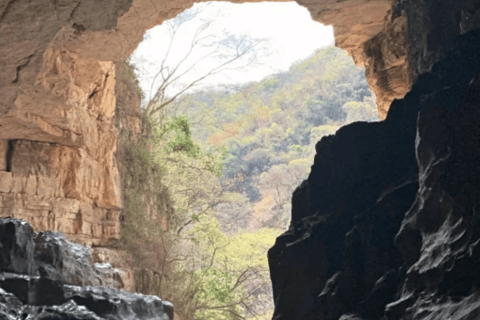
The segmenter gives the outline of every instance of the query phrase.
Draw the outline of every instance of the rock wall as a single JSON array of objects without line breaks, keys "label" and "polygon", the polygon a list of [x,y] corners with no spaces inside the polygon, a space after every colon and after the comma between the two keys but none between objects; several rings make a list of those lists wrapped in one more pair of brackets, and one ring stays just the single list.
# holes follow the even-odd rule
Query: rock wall
[{"label": "rock wall", "polygon": [[480,173],[479,167],[480,129],[480,30],[472,30],[452,40],[449,51],[425,73],[418,77],[410,92],[401,100],[393,101],[385,121],[378,123],[355,123],[342,128],[333,136],[323,138],[316,146],[317,153],[310,176],[293,194],[292,223],[288,231],[279,237],[268,253],[276,307],[273,319],[368,320],[431,319],[472,320],[480,317],[478,265],[479,261],[478,244],[480,240],[478,213]]},{"label": "rock wall", "polygon": [[[114,155],[117,138],[114,122],[115,101],[114,90],[114,80],[115,70],[112,63],[78,59],[74,55],[49,48],[44,52],[41,70],[31,85],[27,79],[17,80],[2,88],[6,89],[0,116],[1,159],[0,178],[1,216],[12,216],[26,219],[38,230],[57,230],[84,244],[104,244],[118,238],[118,213],[121,206],[121,193],[117,165]],[[17,96],[11,99],[15,91]]]},{"label": "rock wall", "polygon": [[453,1],[449,0],[440,2],[431,0],[414,1],[410,0],[396,0],[386,16],[383,30],[362,45],[363,59],[366,70],[366,77],[372,89],[377,96],[377,103],[381,117],[385,117],[393,100],[403,98],[420,75],[428,71],[450,51],[455,49],[457,36],[480,27],[480,14],[478,0]]}]

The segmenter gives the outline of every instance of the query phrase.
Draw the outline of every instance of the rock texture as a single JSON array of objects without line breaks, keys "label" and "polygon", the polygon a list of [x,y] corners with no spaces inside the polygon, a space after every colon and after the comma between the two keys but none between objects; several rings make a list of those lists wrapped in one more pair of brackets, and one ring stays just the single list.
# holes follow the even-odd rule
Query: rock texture
[{"label": "rock texture", "polygon": [[69,241],[61,234],[51,231],[35,233],[30,225],[23,221],[10,218],[1,218],[0,223],[0,248],[2,252],[0,258],[0,264],[2,271],[33,276],[41,275],[48,278],[65,284],[78,285],[101,286],[125,289],[125,281],[120,270],[112,268],[110,262],[105,260],[96,264],[99,254],[93,250]]},{"label": "rock texture", "polygon": [[458,37],[453,45],[455,49],[433,66],[430,72],[419,76],[417,82],[403,100],[394,101],[384,122],[376,123],[355,123],[342,128],[333,136],[324,138],[316,145],[317,153],[310,177],[293,193],[292,225],[289,230],[277,239],[275,246],[269,251],[269,257],[276,309],[274,319],[364,320],[371,319],[397,320],[402,319],[478,319],[480,313],[478,273],[480,235],[477,208],[480,198],[480,176],[479,165],[480,129],[478,125],[480,100],[480,29]]},{"label": "rock texture", "polygon": [[458,36],[480,27],[480,10],[478,0],[452,1],[451,0],[439,2],[434,0],[396,0],[386,16],[382,31],[362,45],[363,59],[365,63],[367,80],[377,96],[377,100],[380,116],[385,117],[391,103],[395,99],[403,98],[420,75],[431,70],[434,64],[444,58],[447,53],[456,49]]},{"label": "rock texture", "polygon": [[0,219],[0,319],[7,319],[115,319],[151,319],[166,320],[173,319],[173,306],[157,297],[130,293],[110,287],[120,284],[115,278],[110,277],[106,266],[92,264],[92,259],[89,249],[70,242],[56,232],[35,233],[30,225],[23,221],[9,218]]},{"label": "rock texture", "polygon": [[329,0],[325,1],[305,0],[297,0],[298,3],[308,8],[313,19],[324,24],[333,25],[336,46],[348,51],[357,65],[365,67],[367,80],[377,97],[377,103],[380,116],[384,118],[393,99],[402,97],[409,91],[411,84],[408,79],[407,38],[406,34],[407,28],[407,20],[405,16],[394,12],[391,8],[396,1],[390,0],[378,0],[374,1],[366,0],[357,1],[349,0],[343,1]]},{"label": "rock texture", "polygon": [[105,244],[119,237],[118,211],[121,206],[121,195],[118,171],[114,155],[117,137],[114,125],[115,98],[114,94],[115,72],[112,62],[86,58],[63,48],[61,44],[67,22],[69,29],[78,32],[88,26],[95,30],[115,27],[117,15],[123,13],[131,3],[127,1],[95,9],[97,17],[88,16],[87,11],[93,4],[76,2],[54,3],[4,1],[0,6],[0,26],[2,37],[0,44],[1,67],[0,84],[0,139],[2,139],[0,177],[3,216],[14,216],[26,219],[33,224],[36,230],[57,230],[84,244]]}]

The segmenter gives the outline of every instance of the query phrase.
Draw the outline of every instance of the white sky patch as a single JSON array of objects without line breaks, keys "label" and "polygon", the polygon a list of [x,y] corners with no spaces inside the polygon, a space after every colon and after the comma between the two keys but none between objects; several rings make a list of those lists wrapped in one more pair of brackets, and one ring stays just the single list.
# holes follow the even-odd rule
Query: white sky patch
[{"label": "white sky patch", "polygon": [[[211,27],[210,31],[218,34],[225,30],[232,34],[239,34],[248,35],[254,38],[270,38],[270,47],[272,54],[263,60],[261,65],[250,69],[246,72],[235,72],[228,74],[206,78],[203,84],[211,86],[221,84],[239,84],[254,81],[258,81],[273,73],[287,70],[295,62],[311,55],[316,49],[333,44],[334,39],[332,27],[323,25],[312,20],[307,9],[294,2],[287,2],[277,3],[271,2],[240,4],[234,4],[226,2],[212,2],[208,3],[195,4],[193,9],[200,8],[202,9],[197,18],[185,24],[172,46],[169,56],[171,60],[169,64],[173,67],[185,54],[193,35],[200,24],[200,19],[207,19],[215,17],[215,22]],[[147,99],[150,95],[150,89],[154,75],[158,72],[162,60],[165,55],[169,41],[167,29],[165,23],[148,31],[145,36],[143,41],[134,53],[131,60],[139,69],[140,85],[145,92]],[[215,61],[210,59],[205,61],[198,70],[184,76],[181,81],[186,83],[197,78],[215,65]],[[192,55],[192,61],[196,59],[203,53],[199,49],[196,55]]]}]

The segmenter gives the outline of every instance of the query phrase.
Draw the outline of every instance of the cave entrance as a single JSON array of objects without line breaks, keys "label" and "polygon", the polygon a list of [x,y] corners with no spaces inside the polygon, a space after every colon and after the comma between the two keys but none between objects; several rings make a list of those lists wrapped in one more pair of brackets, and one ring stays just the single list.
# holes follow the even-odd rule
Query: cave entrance
[{"label": "cave entrance", "polygon": [[[160,190],[154,194],[143,194],[145,218],[156,237],[145,239],[154,252],[145,257],[138,255],[138,260],[144,269],[158,268],[158,274],[140,273],[141,282],[137,289],[171,299],[181,319],[197,318],[270,317],[274,309],[266,253],[278,235],[286,229],[290,216],[292,191],[308,174],[315,152],[315,143],[325,135],[333,134],[339,127],[353,121],[378,119],[374,97],[368,88],[363,69],[356,66],[346,52],[333,46],[333,30],[311,20],[309,12],[295,3],[234,4],[217,2],[198,4],[149,31],[131,58],[117,67],[117,82],[127,83],[130,76],[132,90],[141,100],[139,113],[143,115],[139,131],[145,141],[135,140],[137,153],[148,155],[148,165],[154,169],[146,172],[147,180],[139,181],[137,192],[147,189]],[[138,211],[127,193],[125,207]],[[127,210],[125,228],[133,228],[131,219]],[[116,97],[123,105],[128,98]],[[139,232],[135,231],[133,241],[138,241]],[[152,256],[158,257],[158,264],[153,263]],[[131,180],[144,175],[136,174]]]}]

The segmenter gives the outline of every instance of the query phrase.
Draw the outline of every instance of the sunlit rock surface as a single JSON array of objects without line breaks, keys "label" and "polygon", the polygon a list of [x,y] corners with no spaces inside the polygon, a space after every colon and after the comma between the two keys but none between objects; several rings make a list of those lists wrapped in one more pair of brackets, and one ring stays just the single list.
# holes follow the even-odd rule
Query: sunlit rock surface
[{"label": "sunlit rock surface", "polygon": [[453,45],[456,49],[435,65],[429,73],[423,74],[403,100],[394,101],[385,121],[380,123],[355,123],[342,128],[333,136],[323,138],[316,146],[317,152],[310,176],[293,194],[292,222],[290,229],[277,239],[275,246],[269,252],[269,257],[276,309],[274,319],[366,320],[371,319],[397,320],[402,319],[477,319],[480,315],[480,268],[480,221],[477,207],[480,200],[480,125],[480,29],[459,37]]},{"label": "sunlit rock surface", "polygon": [[108,263],[93,265],[90,251],[86,248],[68,241],[56,232],[35,233],[30,225],[23,221],[9,218],[0,219],[0,318],[5,319],[16,319],[29,317],[33,319],[146,319],[173,320],[173,306],[157,297],[131,293],[114,288],[120,285],[111,274],[115,272]]}]

